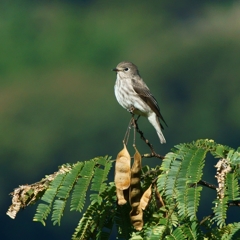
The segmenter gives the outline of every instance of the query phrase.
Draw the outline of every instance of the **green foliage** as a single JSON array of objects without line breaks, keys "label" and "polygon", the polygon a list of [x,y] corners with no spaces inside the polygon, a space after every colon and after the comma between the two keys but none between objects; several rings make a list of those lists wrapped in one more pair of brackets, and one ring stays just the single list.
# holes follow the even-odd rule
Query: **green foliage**
[{"label": "green foliage", "polygon": [[[43,202],[38,205],[34,219],[44,224],[52,210],[52,222],[59,225],[64,212],[67,201],[71,199],[70,209],[80,212],[84,210],[87,192],[90,191],[90,202],[83,213],[71,239],[109,239],[114,228],[116,226],[118,239],[146,240],[165,239],[171,240],[200,239],[237,239],[240,235],[240,226],[239,222],[227,223],[227,208],[239,205],[239,160],[239,152],[229,147],[217,144],[212,140],[198,140],[198,141],[186,144],[179,144],[166,155],[161,165],[151,169],[147,166],[142,168],[141,185],[145,188],[152,182],[154,191],[149,205],[144,211],[144,225],[142,231],[136,231],[132,226],[129,216],[131,209],[129,203],[119,207],[116,200],[115,183],[107,183],[109,172],[112,166],[112,161],[107,157],[100,157],[68,166],[68,171],[58,174],[48,187],[41,198]],[[216,193],[216,197],[212,203],[214,205],[212,214],[203,219],[199,218],[200,197],[205,187],[212,188]],[[207,183],[202,178],[206,157],[209,152],[216,163],[216,175],[218,186]],[[208,208],[205,213],[210,213]]]},{"label": "green foliage", "polygon": [[235,201],[236,200],[240,200],[239,191],[238,178],[238,174],[237,176],[236,172],[231,173],[227,174],[226,181],[226,187],[228,190],[228,196],[229,200]]},{"label": "green foliage", "polygon": [[55,198],[57,194],[58,189],[62,182],[66,174],[60,174],[56,176],[56,177],[52,182],[50,186],[46,191],[44,195],[42,196],[41,200],[45,202],[46,203],[40,203],[37,208],[36,213],[33,219],[33,221],[39,221],[44,225],[45,225],[45,221],[50,213],[51,212],[51,208],[53,204]]},{"label": "green foliage", "polygon": [[[77,1],[46,1],[13,1],[0,2],[1,36],[0,43],[1,106],[0,127],[1,137],[0,141],[1,177],[1,188],[8,192],[13,186],[12,176],[20,183],[35,181],[36,176],[42,176],[65,162],[76,162],[76,156],[84,159],[104,153],[116,153],[119,145],[115,144],[123,134],[128,116],[117,104],[112,93],[114,78],[110,70],[121,60],[131,60],[138,65],[143,77],[158,100],[164,116],[170,128],[166,131],[168,144],[161,148],[164,152],[175,143],[206,136],[210,136],[220,142],[237,147],[239,143],[240,123],[239,96],[240,62],[240,41],[239,26],[240,4],[233,0],[225,1],[208,0],[198,1],[155,1],[150,4],[146,1],[138,1],[137,8],[135,1]],[[155,132],[149,127],[149,139],[155,138]],[[159,159],[151,159],[151,166],[159,164]],[[10,198],[2,198],[2,207],[6,205]],[[72,204],[81,212],[84,206]],[[235,153],[238,163],[240,149]],[[143,121],[144,127],[148,127],[147,121]],[[73,218],[69,217],[67,221],[73,223]],[[78,193],[80,195],[81,190],[74,188]],[[83,203],[75,198],[78,203]],[[47,204],[46,210],[50,210]],[[31,228],[28,232],[35,230]]]},{"label": "green foliage", "polygon": [[[45,203],[39,203],[36,213],[34,217],[34,221],[41,221],[45,226],[45,221],[50,213],[52,207],[52,218],[53,224],[59,223],[57,224],[60,225],[61,218],[63,215],[67,201],[72,193],[71,204],[71,210],[81,211],[84,206],[86,198],[86,193],[89,188],[92,178],[94,174],[99,174],[100,167],[103,168],[100,173],[104,172],[97,178],[101,177],[101,181],[94,181],[91,190],[98,191],[99,195],[98,203],[102,202],[101,194],[106,190],[107,186],[104,182],[107,180],[107,176],[112,164],[108,157],[100,157],[84,162],[79,162],[73,165],[71,170],[67,172],[62,174],[58,174],[51,184],[42,197],[42,201]],[[92,199],[95,199],[95,195],[94,193]]]},{"label": "green foliage", "polygon": [[[217,198],[213,201],[214,207],[213,209],[214,215],[212,219],[211,227],[213,228],[215,222],[220,229],[226,225],[227,211],[229,202],[239,200],[239,184],[238,186],[239,175],[237,174],[239,153],[226,146],[220,145],[211,140],[199,140],[190,144],[181,144],[176,146],[171,152],[167,154],[160,168],[162,171],[158,179],[158,189],[167,200],[167,205],[170,214],[174,211],[177,216],[177,223],[186,237],[187,235],[189,239],[200,239],[198,238],[204,234],[199,229],[199,223],[195,221],[200,221],[197,216],[200,203],[200,197],[203,187],[199,185],[202,179],[204,164],[206,160],[206,156],[209,151],[215,158],[225,158],[232,170],[225,175],[225,177],[226,183],[222,189],[220,189],[220,179],[219,181],[219,190],[223,195]],[[171,224],[168,229],[172,229]],[[172,236],[173,232],[169,234]]]}]

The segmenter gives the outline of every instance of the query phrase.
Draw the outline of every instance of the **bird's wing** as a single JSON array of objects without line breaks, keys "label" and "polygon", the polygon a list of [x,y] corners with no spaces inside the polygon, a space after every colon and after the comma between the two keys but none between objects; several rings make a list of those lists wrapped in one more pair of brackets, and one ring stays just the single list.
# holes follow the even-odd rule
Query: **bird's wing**
[{"label": "bird's wing", "polygon": [[[149,89],[146,85],[141,79],[140,81],[138,80],[132,79],[132,85],[135,92],[139,95],[142,100],[148,104],[148,105],[162,121],[167,125],[163,117],[160,112],[160,109],[158,105],[157,101],[151,93]],[[163,128],[162,124],[161,127]]]}]

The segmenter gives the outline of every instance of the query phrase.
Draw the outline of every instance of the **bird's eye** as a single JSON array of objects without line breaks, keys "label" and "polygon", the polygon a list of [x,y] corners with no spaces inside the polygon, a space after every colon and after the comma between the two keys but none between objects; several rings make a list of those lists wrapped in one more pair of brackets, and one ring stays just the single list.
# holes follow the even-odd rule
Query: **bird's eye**
[{"label": "bird's eye", "polygon": [[130,68],[125,68],[124,70],[126,73],[129,69]]}]

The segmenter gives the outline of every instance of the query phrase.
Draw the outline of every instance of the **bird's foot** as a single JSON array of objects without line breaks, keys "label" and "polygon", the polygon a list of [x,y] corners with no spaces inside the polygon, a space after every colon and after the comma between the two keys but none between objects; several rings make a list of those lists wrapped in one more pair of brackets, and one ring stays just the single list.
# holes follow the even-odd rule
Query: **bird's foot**
[{"label": "bird's foot", "polygon": [[136,107],[132,106],[127,110],[133,115],[134,113],[135,108]]}]

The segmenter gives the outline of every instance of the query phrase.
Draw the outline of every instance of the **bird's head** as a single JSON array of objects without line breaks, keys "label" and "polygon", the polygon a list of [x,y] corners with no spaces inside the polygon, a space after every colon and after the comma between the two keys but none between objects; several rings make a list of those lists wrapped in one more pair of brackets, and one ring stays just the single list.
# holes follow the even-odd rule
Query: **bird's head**
[{"label": "bird's head", "polygon": [[139,75],[139,70],[138,72],[137,66],[130,62],[129,62],[124,61],[120,63],[116,66],[117,67],[113,69],[117,74],[118,75],[123,78],[127,78],[137,75]]}]

